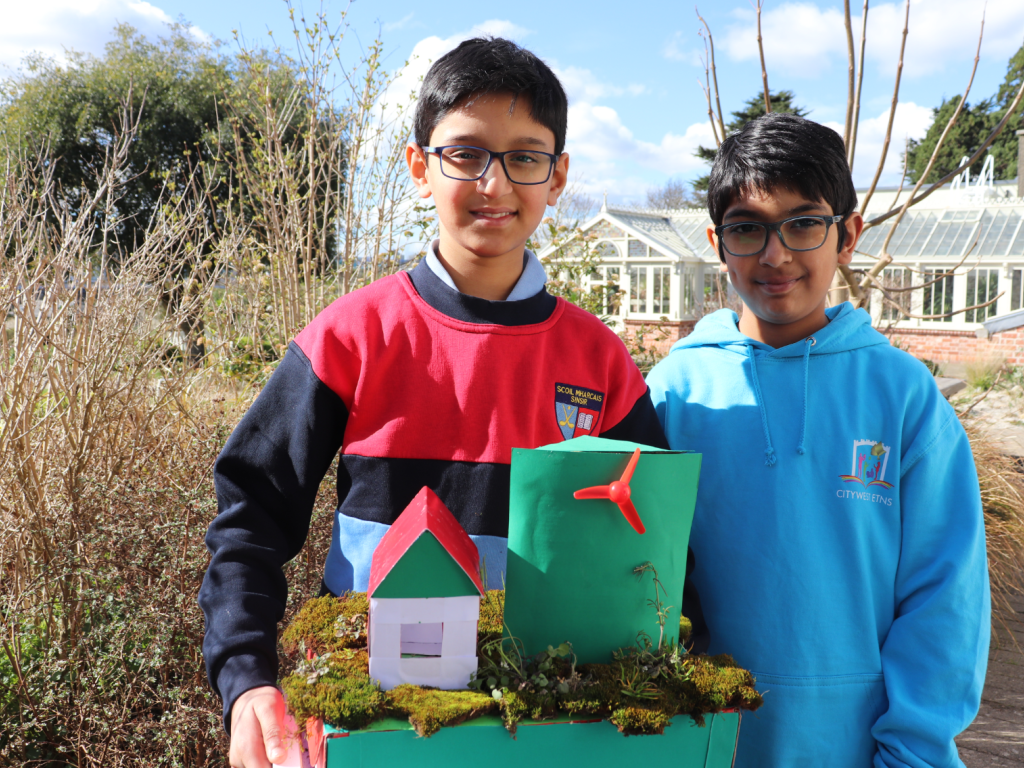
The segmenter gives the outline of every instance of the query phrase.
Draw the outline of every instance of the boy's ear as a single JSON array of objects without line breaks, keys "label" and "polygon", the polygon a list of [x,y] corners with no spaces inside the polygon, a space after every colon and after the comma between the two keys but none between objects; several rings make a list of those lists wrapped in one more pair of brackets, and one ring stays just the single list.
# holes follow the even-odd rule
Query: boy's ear
[{"label": "boy's ear", "polygon": [[706,232],[706,236],[714,252],[720,256],[720,270],[723,272],[727,272],[727,268],[726,264],[719,248],[718,238],[715,232],[715,227],[714,222],[708,225]]},{"label": "boy's ear", "polygon": [[838,264],[847,265],[851,263],[857,243],[864,227],[864,222],[863,218],[859,212],[854,211],[843,219],[839,226],[845,227],[846,233],[843,244],[838,256]]},{"label": "boy's ear", "polygon": [[569,161],[569,154],[563,152],[556,162],[552,172],[552,177],[547,202],[547,206],[555,206],[561,194],[564,190],[567,184]]},{"label": "boy's ear", "polygon": [[427,172],[427,157],[419,145],[414,142],[408,142],[406,150],[406,160],[410,175],[420,197],[424,199],[430,197],[432,193]]}]

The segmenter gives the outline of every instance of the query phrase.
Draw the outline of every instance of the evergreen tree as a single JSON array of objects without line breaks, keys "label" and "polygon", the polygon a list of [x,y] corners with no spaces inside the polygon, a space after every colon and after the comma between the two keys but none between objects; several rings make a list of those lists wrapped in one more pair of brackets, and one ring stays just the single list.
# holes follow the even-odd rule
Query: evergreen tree
[{"label": "evergreen tree", "polygon": [[[1006,113],[1024,77],[1024,45],[1009,61],[1005,79],[996,94],[973,105],[967,103],[946,138],[926,183],[933,183],[958,167],[962,158],[973,155]],[[924,171],[942,133],[962,97],[958,95],[942,101],[939,107],[933,110],[933,121],[923,140],[909,142],[908,175],[915,183]],[[1015,132],[1024,126],[1024,105],[1020,105],[1001,133],[986,151],[994,157],[994,173],[996,179],[1009,179],[1017,176],[1018,139]],[[973,170],[980,171],[983,156],[976,163]]]}]

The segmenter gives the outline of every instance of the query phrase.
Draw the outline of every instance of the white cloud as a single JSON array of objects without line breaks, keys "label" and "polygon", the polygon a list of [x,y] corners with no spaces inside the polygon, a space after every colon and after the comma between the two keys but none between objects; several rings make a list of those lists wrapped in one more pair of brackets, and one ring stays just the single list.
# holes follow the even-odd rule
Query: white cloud
[{"label": "white cloud", "polygon": [[[38,4],[9,2],[4,9],[4,22],[0,29],[0,71],[17,69],[26,55],[36,52],[61,60],[65,59],[65,49],[96,54],[101,53],[105,43],[111,39],[114,26],[118,23],[129,23],[148,36],[166,35],[166,25],[174,21],[164,10],[144,0],[47,0]],[[208,41],[210,36],[193,26],[190,31],[197,40]]]},{"label": "white cloud", "polygon": [[[769,79],[774,71],[806,75],[827,68],[828,59],[837,52],[846,52],[843,14],[835,9],[822,9],[812,2],[788,2],[762,11],[762,36]],[[738,21],[727,29],[721,48],[735,61],[757,60],[759,56],[754,11],[739,9],[732,14]]]},{"label": "white cloud", "polygon": [[638,178],[635,171],[654,171],[669,177],[677,175],[688,176],[704,170],[705,164],[693,155],[698,145],[714,145],[710,123],[694,123],[682,134],[666,133],[658,144],[639,139],[623,124],[618,112],[610,107],[581,102],[569,106],[569,132],[566,149],[570,156],[570,168],[581,175],[581,185],[587,194],[608,193],[618,199],[641,196],[651,184]]},{"label": "white cloud", "polygon": [[605,98],[611,96],[621,96],[625,95],[638,96],[648,91],[645,85],[633,83],[627,86],[617,86],[599,81],[589,69],[572,66],[564,68],[553,66],[552,68],[561,82],[568,96],[570,103],[578,101],[592,102],[597,99]]},{"label": "white cloud", "polygon": [[[986,19],[982,57],[1000,65],[1020,47],[1024,21],[1024,4],[1018,0],[988,0],[987,4],[966,3],[962,0],[912,0],[904,67],[905,77],[920,77],[945,71],[951,60],[959,68],[974,55],[983,9]],[[834,63],[845,64],[847,49],[843,16],[839,9],[804,0],[769,8],[762,12],[762,34],[770,82],[773,72],[806,77],[828,72]],[[904,20],[903,2],[888,2],[872,6],[868,13],[867,58],[870,66],[891,77],[895,72]],[[737,21],[726,30],[722,48],[731,59],[738,61],[757,60],[755,12],[740,8],[732,13]],[[859,47],[861,20],[859,15],[852,18],[855,46]],[[968,73],[965,69],[962,84],[957,83],[952,87],[959,89],[965,85]]]},{"label": "white cloud", "polygon": [[[919,140],[924,137],[933,119],[932,109],[905,101],[897,106],[891,138],[880,182],[881,186],[893,186],[899,183],[903,170],[903,156],[907,139]],[[889,113],[888,108],[877,116],[861,119],[858,130],[854,174],[855,185],[859,188],[868,186],[876,171],[882,152]],[[824,123],[842,135],[844,125],[834,122]]]},{"label": "white cloud", "polygon": [[[518,41],[530,35],[531,31],[508,20],[491,19],[478,24],[467,30],[443,39],[435,36],[425,38],[416,43],[410,55],[408,62],[398,74],[382,100],[390,105],[406,104],[410,93],[418,93],[423,79],[433,62],[465,40],[481,36],[489,36],[502,37]],[[393,109],[389,106],[388,115],[394,117]]]}]

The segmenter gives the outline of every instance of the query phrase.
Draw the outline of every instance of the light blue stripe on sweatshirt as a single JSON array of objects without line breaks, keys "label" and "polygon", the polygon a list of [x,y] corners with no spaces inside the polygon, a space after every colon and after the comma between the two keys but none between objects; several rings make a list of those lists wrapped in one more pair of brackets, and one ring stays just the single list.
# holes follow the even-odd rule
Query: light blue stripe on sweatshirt
[{"label": "light blue stripe on sweatshirt", "polygon": [[[331,545],[325,566],[324,581],[332,593],[337,595],[347,591],[365,592],[368,588],[370,568],[374,550],[390,526],[384,524],[361,520],[336,512]],[[476,545],[483,565],[481,574],[487,589],[503,589],[507,552],[507,539],[503,537],[480,535],[470,537]]]}]

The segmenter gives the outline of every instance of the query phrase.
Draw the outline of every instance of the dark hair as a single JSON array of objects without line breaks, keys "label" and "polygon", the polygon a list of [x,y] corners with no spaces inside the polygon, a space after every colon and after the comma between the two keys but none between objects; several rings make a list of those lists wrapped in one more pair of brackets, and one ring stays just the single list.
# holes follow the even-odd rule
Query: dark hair
[{"label": "dark hair", "polygon": [[[857,198],[842,138],[832,129],[797,115],[786,113],[768,113],[753,120],[724,140],[715,157],[709,180],[707,199],[708,210],[714,225],[721,225],[726,211],[737,196],[744,192],[756,191],[767,194],[780,187],[795,191],[808,200],[826,202],[832,207],[833,214],[847,216],[856,208]],[[846,233],[845,226],[840,222],[838,248],[842,248]]]},{"label": "dark hair", "polygon": [[500,38],[475,38],[466,41],[434,62],[424,79],[415,112],[414,129],[416,143],[428,146],[433,129],[453,110],[472,97],[485,94],[512,93],[512,110],[519,95],[529,97],[530,117],[539,124],[550,129],[555,136],[555,154],[562,154],[565,142],[568,104],[566,95],[558,79],[548,66],[535,55],[511,41]]}]

